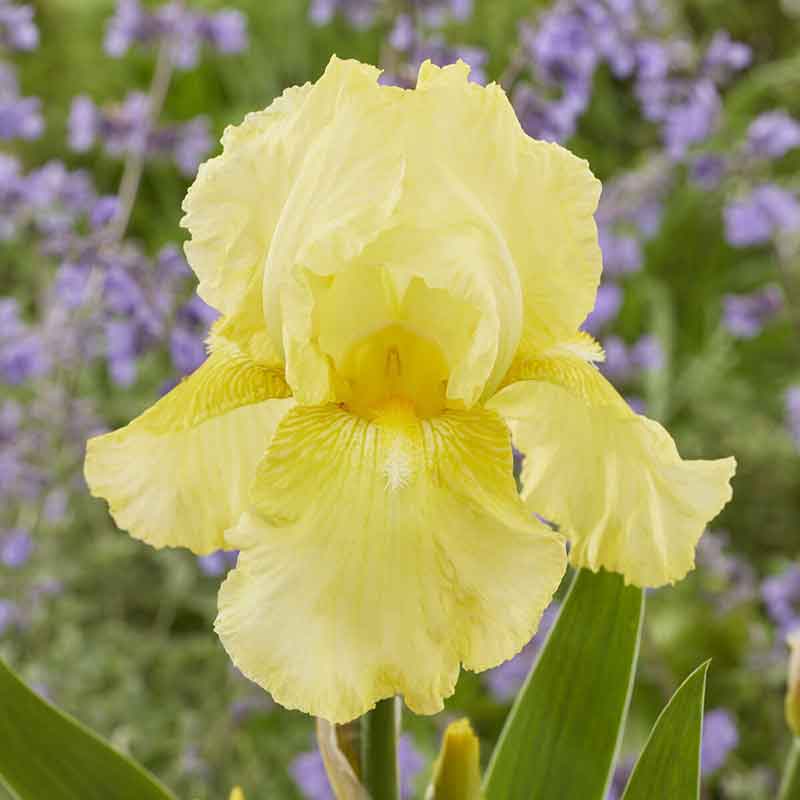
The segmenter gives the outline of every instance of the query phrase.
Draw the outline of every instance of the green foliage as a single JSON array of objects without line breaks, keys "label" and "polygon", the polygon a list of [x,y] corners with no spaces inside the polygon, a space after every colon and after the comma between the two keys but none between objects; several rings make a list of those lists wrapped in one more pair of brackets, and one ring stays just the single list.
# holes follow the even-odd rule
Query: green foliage
[{"label": "green foliage", "polygon": [[690,800],[699,798],[700,782],[700,752],[707,667],[707,662],[695,670],[677,690],[657,720],[643,751],[631,775],[623,796],[623,800]]},{"label": "green foliage", "polygon": [[539,797],[557,797],[561,800],[603,800],[623,730],[634,677],[644,608],[643,590],[623,584],[622,577],[613,573],[578,571],[567,599],[535,667],[513,707],[492,758],[485,782],[486,800],[526,800]]},{"label": "green foliage", "polygon": [[0,660],[0,779],[22,800],[148,800],[174,800],[174,796],[139,766],[113,749],[74,719],[62,713],[27,687]]}]

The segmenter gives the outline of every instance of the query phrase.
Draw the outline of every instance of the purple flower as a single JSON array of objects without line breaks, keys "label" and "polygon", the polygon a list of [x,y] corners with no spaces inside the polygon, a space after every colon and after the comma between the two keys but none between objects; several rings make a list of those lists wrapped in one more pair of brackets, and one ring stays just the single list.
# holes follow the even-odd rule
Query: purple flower
[{"label": "purple flower", "polygon": [[238,550],[218,550],[208,554],[197,558],[198,565],[203,573],[211,577],[218,577],[226,573],[230,569],[236,566],[238,554]]},{"label": "purple flower", "polygon": [[563,142],[574,134],[578,119],[585,108],[585,97],[579,93],[565,93],[561,99],[554,101],[547,100],[531,84],[520,82],[514,88],[512,98],[514,108],[523,128],[530,136],[548,141]]},{"label": "purple flower", "polygon": [[40,99],[33,97],[16,97],[0,96],[0,139],[7,140],[18,138],[29,140],[38,138],[44,130],[44,124],[40,108]]},{"label": "purple flower", "polygon": [[768,614],[771,619],[778,627],[781,638],[800,626],[800,567],[791,564],[780,573],[766,578],[761,584],[761,595]]},{"label": "purple flower", "polygon": [[656,371],[662,368],[664,363],[664,353],[660,342],[655,336],[647,334],[641,337],[632,347],[630,353],[630,358],[634,367],[644,371]]},{"label": "purple flower", "polygon": [[35,331],[28,331],[24,335],[0,344],[0,378],[9,384],[16,385],[23,383],[33,378],[39,377],[46,373],[50,366],[50,361],[40,335]]},{"label": "purple flower", "polygon": [[312,0],[309,10],[309,17],[314,25],[323,25],[329,23],[336,13],[342,14],[351,25],[357,29],[365,29],[371,26],[375,18],[379,0]]},{"label": "purple flower", "polygon": [[139,342],[136,327],[129,322],[121,320],[111,320],[105,325],[107,346],[107,354],[109,370],[112,380],[118,385],[124,387],[130,386],[137,378],[137,358],[139,354]]},{"label": "purple flower", "polygon": [[89,222],[93,229],[98,230],[104,228],[114,219],[118,212],[119,208],[119,198],[114,195],[104,195],[96,200],[89,213]]},{"label": "purple flower", "polygon": [[747,131],[746,140],[746,147],[750,153],[760,158],[773,159],[779,158],[791,150],[800,146],[800,123],[783,110],[776,110],[761,114],[751,123]]},{"label": "purple flower", "polygon": [[690,165],[690,176],[693,181],[705,190],[709,191],[718,187],[725,174],[726,168],[726,163],[724,157],[714,154],[703,154],[694,158]]},{"label": "purple flower", "polygon": [[597,64],[598,57],[590,31],[585,21],[580,14],[563,9],[557,6],[555,10],[545,15],[536,29],[523,23],[520,33],[522,43],[535,66],[539,77],[543,81],[557,86],[568,85],[584,85],[590,81]]},{"label": "purple flower", "polygon": [[248,46],[247,25],[246,16],[239,10],[223,10],[205,17],[201,21],[200,30],[205,39],[220,53],[229,54],[243,52]]},{"label": "purple flower", "polygon": [[482,677],[493,697],[500,702],[508,702],[517,694],[530,671],[551,627],[555,621],[559,608],[558,603],[552,603],[544,612],[538,629],[528,644],[513,658],[484,673]]},{"label": "purple flower", "polygon": [[666,113],[662,132],[666,148],[670,157],[677,160],[683,157],[691,145],[701,142],[711,134],[718,119],[721,107],[720,97],[714,84],[707,80],[700,80],[691,86],[684,101],[670,108]]},{"label": "purple flower", "polygon": [[210,151],[212,144],[208,117],[200,116],[180,126],[178,130],[173,152],[173,158],[183,174],[188,177],[193,177],[199,165]]},{"label": "purple flower", "polygon": [[35,11],[31,5],[15,5],[3,0],[0,4],[0,44],[11,49],[26,51],[35,49],[38,45],[39,39],[39,33],[36,25],[33,20]]},{"label": "purple flower", "polygon": [[704,62],[704,70],[718,83],[723,83],[734,73],[747,67],[752,59],[752,50],[748,45],[732,40],[728,32],[721,30],[714,34],[706,52]]},{"label": "purple flower", "polygon": [[582,327],[587,331],[594,334],[615,319],[621,307],[623,299],[622,289],[613,283],[602,283],[598,289],[594,308],[585,321]]},{"label": "purple flower", "polygon": [[73,98],[68,119],[69,143],[70,148],[77,152],[86,152],[93,146],[97,136],[101,118],[99,111],[91,98],[86,95],[79,95]]},{"label": "purple flower", "polygon": [[604,271],[609,275],[616,276],[638,271],[642,268],[642,257],[641,246],[638,240],[632,236],[614,234],[607,226],[601,225],[599,229],[599,242],[602,250]]},{"label": "purple flower", "polygon": [[[289,765],[289,772],[306,800],[334,800],[334,796],[329,784],[321,754],[317,749],[300,754]],[[400,779],[400,798],[409,798],[413,795],[414,781],[424,765],[424,760],[408,735],[402,735],[399,740],[397,754]]]},{"label": "purple flower", "polygon": [[771,285],[748,294],[726,294],[723,298],[723,319],[725,327],[736,338],[748,339],[753,338],[761,332],[765,324],[777,315],[783,307],[783,297],[780,288],[775,285]]},{"label": "purple flower", "polygon": [[118,58],[126,54],[134,42],[149,40],[156,33],[148,14],[144,12],[138,0],[118,0],[115,13],[109,20],[107,24],[104,45],[106,53],[112,57]]},{"label": "purple flower", "polygon": [[799,449],[800,449],[800,385],[796,385],[791,387],[786,391],[785,400],[787,423],[789,430]]},{"label": "purple flower", "polygon": [[728,710],[719,707],[704,714],[701,744],[701,766],[703,775],[709,775],[717,771],[723,766],[731,752],[738,746],[739,738],[737,726],[734,718]]},{"label": "purple flower", "polygon": [[602,372],[611,380],[618,383],[626,382],[632,375],[634,368],[629,350],[624,341],[619,336],[608,336],[602,342],[605,354],[605,359],[600,365]]},{"label": "purple flower", "polygon": [[30,558],[33,548],[33,541],[28,531],[21,528],[16,528],[11,530],[4,536],[0,540],[0,562],[10,568],[18,568],[23,566]]},{"label": "purple flower", "polygon": [[782,231],[792,231],[800,229],[800,204],[793,193],[771,184],[762,184],[752,190],[750,194],[743,198],[729,203],[723,211],[726,241],[734,247],[743,247],[767,243]]},{"label": "purple flower", "polygon": [[187,375],[193,372],[205,361],[206,353],[203,339],[192,332],[181,326],[177,326],[172,329],[170,336],[170,351],[173,365],[180,373]]}]

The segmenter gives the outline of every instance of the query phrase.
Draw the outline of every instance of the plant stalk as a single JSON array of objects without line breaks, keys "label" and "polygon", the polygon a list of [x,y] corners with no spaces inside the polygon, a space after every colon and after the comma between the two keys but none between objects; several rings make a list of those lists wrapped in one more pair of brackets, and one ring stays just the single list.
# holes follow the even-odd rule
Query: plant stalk
[{"label": "plant stalk", "polygon": [[779,793],[778,800],[800,800],[800,738],[794,737],[791,748],[785,765]]},{"label": "plant stalk", "polygon": [[361,722],[361,774],[362,782],[372,800],[399,800],[399,785],[397,761],[398,707],[395,698],[388,698],[377,703],[374,709],[363,716]]}]

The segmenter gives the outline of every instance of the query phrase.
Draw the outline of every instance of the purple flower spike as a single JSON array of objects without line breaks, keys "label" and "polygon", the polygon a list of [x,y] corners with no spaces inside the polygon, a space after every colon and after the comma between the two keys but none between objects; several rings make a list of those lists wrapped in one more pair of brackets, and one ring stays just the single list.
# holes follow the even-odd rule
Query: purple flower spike
[{"label": "purple flower spike", "polygon": [[800,451],[800,384],[789,388],[786,393],[785,400],[787,423],[790,433]]},{"label": "purple flower spike", "polygon": [[771,184],[763,184],[753,189],[748,196],[730,203],[724,208],[724,218],[726,239],[733,247],[744,247],[768,243],[781,232],[800,230],[800,204],[793,193]]},{"label": "purple flower spike", "polygon": [[779,574],[771,576],[764,580],[761,586],[761,595],[769,616],[778,628],[780,636],[785,637],[789,633],[800,627],[800,567],[792,564]]},{"label": "purple flower spike", "polygon": [[783,294],[778,286],[772,285],[749,294],[738,295],[728,294],[723,297],[723,319],[725,327],[736,338],[748,339],[753,338],[761,332],[765,324],[776,316],[781,310],[783,306]]},{"label": "purple flower spike", "polygon": [[35,49],[39,42],[39,32],[34,20],[34,8],[30,5],[14,5],[4,0],[0,5],[0,44],[14,50],[27,51]]},{"label": "purple flower spike", "polygon": [[701,766],[703,775],[709,775],[719,770],[727,760],[731,752],[738,746],[739,740],[738,729],[735,720],[730,712],[725,709],[719,708],[707,712],[704,716],[701,745]]},{"label": "purple flower spike", "polygon": [[28,531],[20,528],[16,528],[8,532],[4,537],[0,538],[0,563],[10,568],[19,568],[25,565],[32,554],[33,548],[33,541]]},{"label": "purple flower spike", "polygon": [[734,73],[745,69],[752,61],[752,49],[746,44],[732,40],[728,32],[723,30],[714,34],[706,52],[704,64],[705,69],[714,79],[718,83],[725,82]]},{"label": "purple flower spike", "polygon": [[599,241],[603,256],[603,263],[604,269],[607,274],[616,276],[639,271],[642,266],[642,259],[641,246],[638,240],[632,236],[615,234],[607,226],[599,226]]},{"label": "purple flower spike", "polygon": [[749,126],[746,139],[748,151],[756,157],[768,159],[775,159],[780,158],[791,150],[800,146],[800,123],[783,110],[778,110],[761,114]]},{"label": "purple flower spike", "polygon": [[516,656],[500,665],[484,673],[482,677],[493,697],[499,702],[509,702],[518,692],[525,680],[532,667],[537,655],[545,641],[546,637],[556,618],[559,607],[557,603],[553,603],[544,611],[538,630],[530,641]]},{"label": "purple flower spike", "polygon": [[201,30],[204,36],[219,53],[232,54],[244,51],[248,45],[247,26],[246,17],[240,10],[223,10],[201,20]]}]

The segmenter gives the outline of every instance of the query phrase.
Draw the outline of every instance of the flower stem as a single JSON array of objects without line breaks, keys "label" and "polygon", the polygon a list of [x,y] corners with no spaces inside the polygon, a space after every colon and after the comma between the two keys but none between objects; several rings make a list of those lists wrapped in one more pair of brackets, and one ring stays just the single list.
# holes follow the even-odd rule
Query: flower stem
[{"label": "flower stem", "polygon": [[778,800],[800,800],[800,738],[794,737],[792,744],[784,769]]},{"label": "flower stem", "polygon": [[372,800],[399,800],[399,786],[397,766],[397,744],[398,712],[395,698],[389,698],[378,702],[375,708],[362,717],[361,726],[361,772],[362,782]]}]

